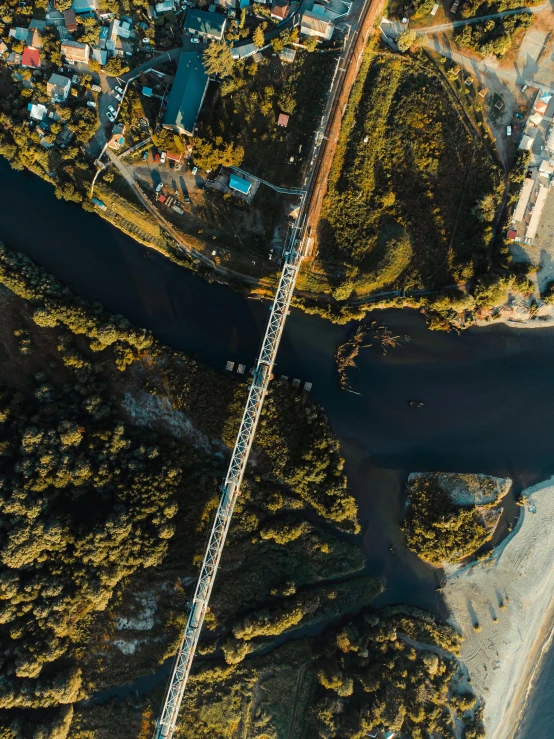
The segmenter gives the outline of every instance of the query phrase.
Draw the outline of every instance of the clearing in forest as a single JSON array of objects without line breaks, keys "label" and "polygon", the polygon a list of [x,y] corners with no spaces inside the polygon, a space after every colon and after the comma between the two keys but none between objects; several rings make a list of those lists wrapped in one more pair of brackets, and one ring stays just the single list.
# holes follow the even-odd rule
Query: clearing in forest
[{"label": "clearing in forest", "polygon": [[499,198],[500,173],[480,137],[468,124],[452,91],[427,58],[397,58],[368,51],[350,99],[329,181],[318,230],[319,258],[303,288],[332,293],[337,300],[345,300],[353,293],[360,295],[389,288],[415,288],[436,287],[470,279],[484,266]]}]

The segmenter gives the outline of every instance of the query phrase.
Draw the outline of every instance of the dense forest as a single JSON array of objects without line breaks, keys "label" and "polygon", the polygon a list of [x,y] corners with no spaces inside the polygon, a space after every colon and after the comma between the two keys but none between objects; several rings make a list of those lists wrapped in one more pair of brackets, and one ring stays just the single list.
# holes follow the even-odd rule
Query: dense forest
[{"label": "dense forest", "polygon": [[320,273],[309,276],[314,288],[324,289],[324,283],[337,301],[386,288],[405,288],[437,287],[470,279],[486,265],[486,255],[498,202],[499,172],[481,140],[463,118],[446,84],[430,61],[422,54],[416,57],[401,58],[369,49],[351,97],[331,173],[319,228],[319,251]]},{"label": "dense forest", "polygon": [[[425,560],[437,566],[456,562],[475,553],[492,537],[500,511],[496,508],[498,501],[496,492],[497,478],[484,476],[450,475],[443,473],[428,473],[410,477],[408,488],[409,503],[403,523],[407,546]],[[450,478],[455,478],[452,486]]]},{"label": "dense forest", "polygon": [[[23,256],[0,247],[0,302],[2,309],[0,372],[0,472],[1,476],[0,577],[2,676],[0,683],[0,730],[4,739],[104,739],[116,732],[124,739],[148,738],[160,704],[165,677],[152,682],[152,689],[122,700],[94,701],[99,691],[157,672],[161,663],[173,654],[186,619],[195,576],[217,500],[227,450],[234,437],[247,387],[244,379],[225,377],[156,342],[149,333],[80,299]],[[456,670],[457,635],[422,612],[377,611],[369,605],[384,585],[363,573],[356,505],[348,490],[339,447],[322,412],[306,394],[274,380],[214,591],[184,709],[182,735],[191,738],[225,736],[234,726],[241,737],[317,737],[355,737],[372,728],[399,727],[418,737],[438,727],[448,736],[456,710],[464,715],[468,738],[481,735],[471,695],[444,702]]]}]

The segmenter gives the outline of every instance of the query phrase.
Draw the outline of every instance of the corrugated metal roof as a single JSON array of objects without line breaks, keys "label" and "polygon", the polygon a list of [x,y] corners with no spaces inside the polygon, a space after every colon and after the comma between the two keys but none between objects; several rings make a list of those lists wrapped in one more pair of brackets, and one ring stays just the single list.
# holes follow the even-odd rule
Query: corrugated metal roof
[{"label": "corrugated metal roof", "polygon": [[192,31],[213,37],[213,38],[222,39],[226,23],[226,18],[222,15],[215,13],[208,13],[200,10],[192,9],[187,12],[184,25],[184,30]]},{"label": "corrugated metal roof", "polygon": [[542,213],[548,193],[548,188],[541,185],[539,187],[539,192],[533,210],[525,236],[527,239],[534,239],[536,235],[539,226]]},{"label": "corrugated metal roof", "polygon": [[310,11],[305,11],[302,16],[301,25],[301,32],[305,33],[304,29],[307,29],[318,34],[318,35],[325,36],[329,35],[332,25],[324,16]]},{"label": "corrugated metal roof", "polygon": [[516,222],[523,220],[533,187],[534,182],[531,178],[527,178],[524,182],[516,208],[514,212],[513,219]]},{"label": "corrugated metal roof", "polygon": [[180,57],[178,68],[170,94],[163,120],[163,126],[177,129],[182,132],[192,135],[195,123],[202,105],[208,84],[209,79],[202,62],[202,55],[196,52],[183,52]]},{"label": "corrugated metal roof", "polygon": [[235,174],[230,175],[229,187],[242,193],[246,195],[248,194],[252,186],[251,182]]}]

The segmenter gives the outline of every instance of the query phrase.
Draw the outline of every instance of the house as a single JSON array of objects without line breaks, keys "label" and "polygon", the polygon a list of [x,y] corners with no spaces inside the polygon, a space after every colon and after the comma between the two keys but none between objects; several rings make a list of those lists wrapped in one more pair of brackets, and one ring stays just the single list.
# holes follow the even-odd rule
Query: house
[{"label": "house", "polygon": [[296,49],[289,48],[285,48],[280,52],[279,57],[283,62],[288,63],[293,63],[295,59],[296,55]]},{"label": "house", "polygon": [[40,52],[36,49],[26,46],[23,51],[21,61],[21,65],[26,68],[39,69],[41,65],[40,56]]},{"label": "house", "polygon": [[248,196],[251,190],[252,186],[252,182],[238,175],[231,173],[229,181],[229,188],[238,192],[243,195]]},{"label": "house", "polygon": [[72,5],[72,9],[76,14],[89,13],[94,13],[97,9],[97,0],[73,0]]},{"label": "house", "polygon": [[271,9],[271,17],[279,21],[285,20],[290,14],[292,10],[291,3],[284,0],[274,0]]},{"label": "house", "polygon": [[330,20],[322,13],[307,10],[302,13],[300,32],[306,36],[314,37],[329,41],[332,37],[334,28]]},{"label": "house", "polygon": [[76,15],[74,10],[70,9],[68,9],[63,12],[66,29],[71,33],[74,33],[77,29]]},{"label": "house", "polygon": [[61,45],[61,52],[68,63],[73,64],[79,62],[86,64],[88,64],[90,52],[90,47],[85,43],[81,43],[74,41],[64,41]]},{"label": "house", "polygon": [[35,49],[41,49],[43,45],[41,32],[36,28],[32,28],[30,27],[28,31],[26,45]]},{"label": "house", "polygon": [[236,7],[236,0],[214,0],[215,5],[216,5],[222,8],[226,11],[234,10]]},{"label": "house", "polygon": [[41,122],[47,113],[47,109],[45,105],[41,104],[36,104],[30,103],[27,106],[30,114],[30,118]]},{"label": "house", "polygon": [[6,64],[9,66],[19,66],[21,63],[21,54],[17,52],[10,52],[6,58]]},{"label": "house", "polygon": [[106,65],[108,58],[108,53],[106,49],[103,49],[96,45],[91,48],[91,55],[92,59],[102,66]]},{"label": "house", "polygon": [[174,0],[165,0],[162,2],[160,2],[155,5],[155,10],[157,14],[168,12],[173,12],[175,9],[175,4]]},{"label": "house", "polygon": [[0,58],[1,58],[8,52],[8,48],[4,41],[0,40]]},{"label": "house", "polygon": [[22,41],[26,42],[28,34],[28,28],[16,27],[14,28],[10,28],[9,32],[9,36],[17,40],[18,41]]},{"label": "house", "polygon": [[184,31],[193,35],[209,39],[222,40],[226,25],[226,18],[222,15],[215,13],[209,13],[204,11],[193,9],[189,9],[186,15],[184,26]]},{"label": "house", "polygon": [[117,151],[123,146],[125,142],[125,138],[124,134],[126,129],[125,124],[116,124],[113,128],[112,132],[112,136],[107,145],[110,148]]},{"label": "house", "polygon": [[53,73],[47,82],[47,86],[46,90],[52,101],[58,103],[66,101],[69,95],[71,84],[70,79],[61,75]]},{"label": "house", "polygon": [[193,135],[195,124],[203,103],[208,85],[209,79],[202,62],[202,54],[195,52],[183,52],[180,56],[178,67],[163,118],[163,127],[181,134]]},{"label": "house", "polygon": [[65,20],[64,15],[62,12],[55,10],[46,13],[46,25],[55,27],[59,28],[61,27],[65,27]]},{"label": "house", "polygon": [[547,103],[541,100],[539,100],[536,104],[534,110],[537,113],[541,115],[541,116],[545,114],[547,109],[548,105]]},{"label": "house", "polygon": [[232,46],[231,52],[233,60],[238,60],[247,58],[252,56],[256,54],[259,50],[257,46],[251,42],[249,42],[238,46]]},{"label": "house", "polygon": [[278,118],[277,125],[284,127],[288,126],[289,119],[289,115],[288,115],[284,113],[280,113]]},{"label": "house", "polygon": [[47,25],[45,20],[41,20],[33,19],[32,21],[31,19],[29,26],[29,30],[33,30],[34,29],[38,30],[41,34],[43,33],[47,26]]},{"label": "house", "polygon": [[75,135],[73,131],[66,125],[60,132],[56,138],[55,142],[57,146],[63,149],[67,148],[72,141]]}]

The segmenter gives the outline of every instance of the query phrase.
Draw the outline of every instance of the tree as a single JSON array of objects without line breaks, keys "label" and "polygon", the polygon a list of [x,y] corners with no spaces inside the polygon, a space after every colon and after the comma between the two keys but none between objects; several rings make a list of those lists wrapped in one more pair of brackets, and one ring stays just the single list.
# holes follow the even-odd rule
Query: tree
[{"label": "tree", "polygon": [[398,50],[403,53],[409,50],[414,43],[417,37],[416,30],[410,29],[405,31],[398,37],[397,44]]},{"label": "tree", "polygon": [[231,48],[223,41],[219,42],[214,42],[210,43],[204,52],[203,57],[204,67],[210,76],[216,76],[225,77],[231,75],[233,70],[234,61],[232,57]]},{"label": "tree", "polygon": [[262,48],[265,43],[265,39],[264,32],[261,26],[257,26],[254,32],[253,37],[253,42],[258,48]]},{"label": "tree", "polygon": [[219,166],[240,166],[244,157],[244,150],[242,146],[237,146],[232,143],[224,144],[222,137],[216,137],[214,144],[206,139],[196,139],[194,151],[194,161],[197,166],[204,170],[211,170],[215,169]]},{"label": "tree", "polygon": [[314,52],[317,46],[318,40],[316,37],[309,37],[309,38],[305,40],[304,45],[305,49],[309,52]]}]

